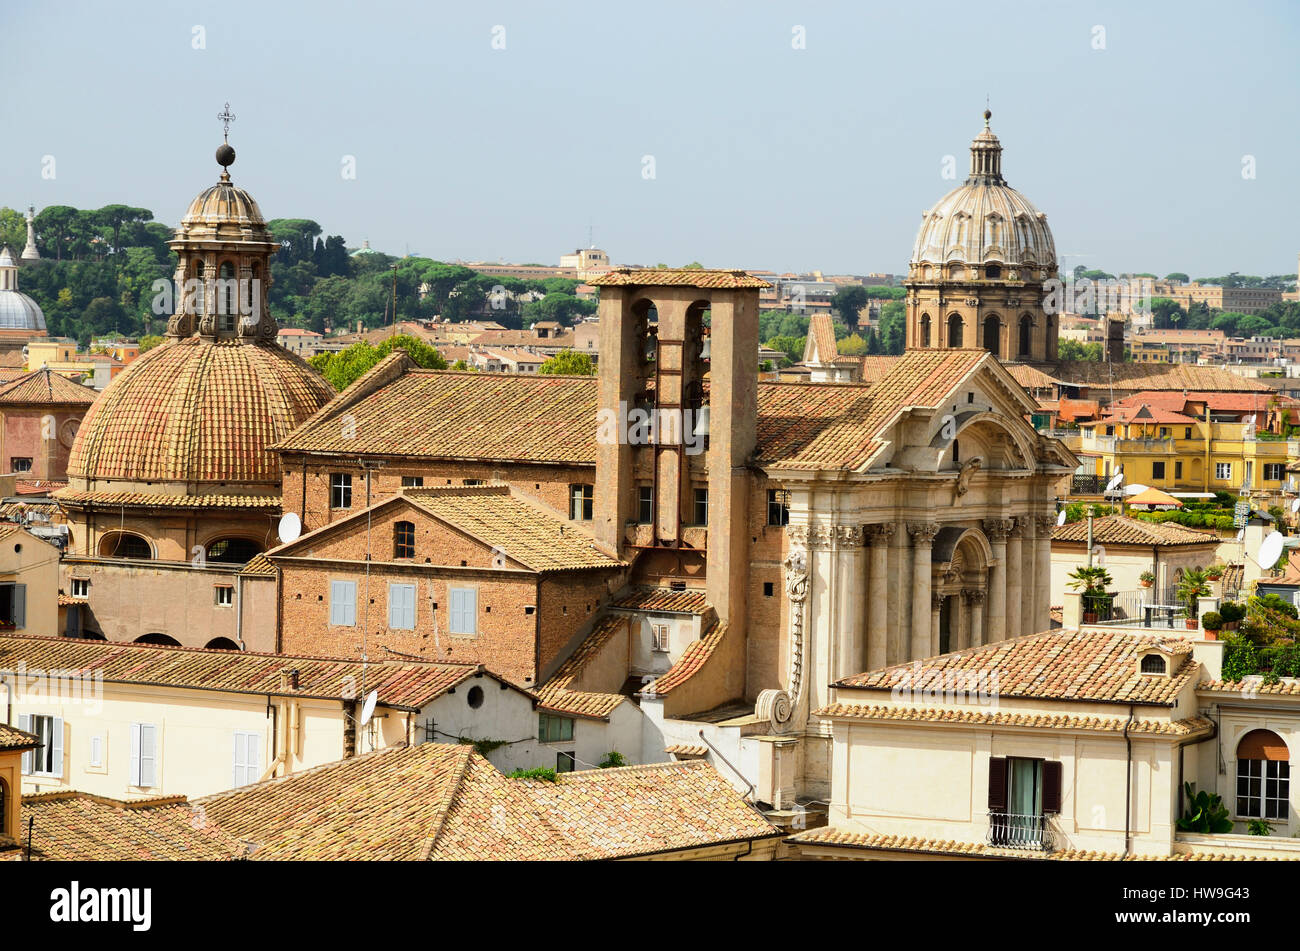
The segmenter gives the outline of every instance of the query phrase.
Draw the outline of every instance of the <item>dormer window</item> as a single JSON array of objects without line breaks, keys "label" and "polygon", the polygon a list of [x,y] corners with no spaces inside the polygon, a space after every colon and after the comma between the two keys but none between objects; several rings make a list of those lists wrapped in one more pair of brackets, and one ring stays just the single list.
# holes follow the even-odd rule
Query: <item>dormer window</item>
[{"label": "dormer window", "polygon": [[1169,662],[1157,653],[1147,653],[1141,660],[1140,670],[1144,674],[1158,674],[1158,676],[1162,676],[1169,671]]}]

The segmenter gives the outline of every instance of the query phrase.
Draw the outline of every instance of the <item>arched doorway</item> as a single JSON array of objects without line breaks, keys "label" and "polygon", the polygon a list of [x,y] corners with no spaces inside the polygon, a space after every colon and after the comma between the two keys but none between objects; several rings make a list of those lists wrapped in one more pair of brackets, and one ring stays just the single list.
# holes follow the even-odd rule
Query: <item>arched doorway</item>
[{"label": "arched doorway", "polygon": [[1023,358],[1030,356],[1031,350],[1031,321],[1030,316],[1026,315],[1021,317],[1019,322],[1018,343],[1018,355]]},{"label": "arched doorway", "polygon": [[963,334],[963,322],[960,314],[953,314],[948,318],[947,325],[947,346],[951,348],[960,348],[963,344],[962,338]]},{"label": "arched doorway", "polygon": [[983,348],[1000,357],[1000,343],[1001,321],[997,315],[990,315],[983,321]]},{"label": "arched doorway", "polygon": [[921,347],[927,348],[931,346],[931,320],[929,315],[922,315],[920,323],[920,327]]},{"label": "arched doorway", "polygon": [[932,632],[932,649],[939,653],[948,653],[987,643],[987,626],[984,622],[984,606],[992,549],[983,533],[977,528],[950,526],[942,529],[936,537],[932,553],[932,589],[938,610],[938,629]]},{"label": "arched doorway", "polygon": [[205,646],[206,649],[223,650],[238,650],[240,649],[237,643],[228,638],[222,637],[218,637],[209,641]]},{"label": "arched doorway", "polygon": [[153,558],[152,548],[147,540],[141,536],[133,533],[123,532],[116,532],[106,535],[100,542],[100,553],[101,557],[140,559],[148,560]]},{"label": "arched doorway", "polygon": [[177,647],[182,646],[179,641],[167,635],[155,632],[144,635],[136,639],[133,643],[160,646],[173,646]]}]

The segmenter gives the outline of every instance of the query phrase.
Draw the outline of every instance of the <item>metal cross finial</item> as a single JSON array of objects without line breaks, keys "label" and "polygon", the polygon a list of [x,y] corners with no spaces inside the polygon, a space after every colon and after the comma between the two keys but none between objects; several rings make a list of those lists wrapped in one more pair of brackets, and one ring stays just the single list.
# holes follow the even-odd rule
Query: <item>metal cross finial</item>
[{"label": "metal cross finial", "polygon": [[228,141],[228,134],[230,122],[234,121],[236,117],[230,111],[230,104],[226,102],[222,113],[218,114],[217,118],[223,122],[223,141]]}]

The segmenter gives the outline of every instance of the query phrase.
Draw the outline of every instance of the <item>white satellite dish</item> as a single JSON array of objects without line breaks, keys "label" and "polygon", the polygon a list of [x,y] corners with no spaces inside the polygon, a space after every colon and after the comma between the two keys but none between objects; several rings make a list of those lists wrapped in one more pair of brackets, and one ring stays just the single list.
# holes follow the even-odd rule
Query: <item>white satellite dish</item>
[{"label": "white satellite dish", "polygon": [[1121,471],[1114,476],[1106,486],[1106,492],[1113,492],[1123,481],[1123,472]]},{"label": "white satellite dish", "polygon": [[1062,510],[1059,514],[1056,523],[1058,527],[1065,525],[1066,516],[1067,514],[1065,510]]},{"label": "white satellite dish", "polygon": [[373,716],[377,701],[377,689],[370,692],[366,697],[363,706],[360,719],[360,725],[363,726],[367,725]]},{"label": "white satellite dish", "polygon": [[1238,542],[1242,542],[1244,538],[1244,528],[1237,533],[1236,540]]},{"label": "white satellite dish", "polygon": [[278,537],[282,543],[288,543],[294,541],[300,536],[302,529],[302,524],[298,515],[291,512],[283,515],[278,524]]},{"label": "white satellite dish", "polygon": [[1148,490],[1151,487],[1141,484],[1132,484],[1124,487],[1124,494],[1130,496],[1139,494]]},{"label": "white satellite dish", "polygon": [[1291,510],[1293,514],[1300,510],[1300,498],[1296,498],[1291,505]]},{"label": "white satellite dish", "polygon": [[1275,530],[1265,538],[1256,556],[1256,560],[1260,567],[1267,570],[1276,564],[1281,555],[1284,544],[1284,536]]}]

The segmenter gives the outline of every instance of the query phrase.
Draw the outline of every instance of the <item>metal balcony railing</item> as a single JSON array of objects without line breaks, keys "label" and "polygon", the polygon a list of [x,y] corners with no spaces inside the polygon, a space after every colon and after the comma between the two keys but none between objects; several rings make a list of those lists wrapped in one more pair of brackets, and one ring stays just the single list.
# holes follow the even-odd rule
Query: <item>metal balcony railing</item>
[{"label": "metal balcony railing", "polygon": [[1004,848],[1049,852],[1056,850],[1055,836],[1046,815],[1025,815],[991,812],[989,818],[988,843],[993,846]]}]

